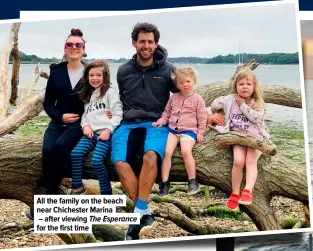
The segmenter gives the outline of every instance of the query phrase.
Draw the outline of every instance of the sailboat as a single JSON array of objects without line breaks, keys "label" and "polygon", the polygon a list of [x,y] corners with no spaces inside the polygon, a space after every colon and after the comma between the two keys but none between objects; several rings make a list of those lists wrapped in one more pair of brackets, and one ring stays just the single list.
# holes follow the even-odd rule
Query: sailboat
[{"label": "sailboat", "polygon": [[239,47],[238,58],[238,62],[235,66],[235,68],[237,68],[244,65],[243,60],[243,55],[241,55],[241,41],[239,41]]}]

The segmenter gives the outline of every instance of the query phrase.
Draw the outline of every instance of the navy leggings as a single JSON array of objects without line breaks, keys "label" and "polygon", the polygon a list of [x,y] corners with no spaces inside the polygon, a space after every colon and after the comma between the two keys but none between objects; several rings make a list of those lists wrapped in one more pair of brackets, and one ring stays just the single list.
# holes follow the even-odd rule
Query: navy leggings
[{"label": "navy leggings", "polygon": [[70,155],[72,151],[82,137],[82,132],[81,128],[74,129],[70,129],[64,126],[50,123],[44,134],[43,140],[42,157],[42,168],[43,174],[46,190],[46,194],[58,194],[58,187],[63,178],[67,177],[71,177],[71,164]]},{"label": "navy leggings", "polygon": [[97,176],[99,181],[100,191],[102,195],[112,195],[112,190],[109,179],[108,175],[108,171],[104,164],[104,157],[108,154],[111,147],[111,139],[103,141],[104,140],[97,140],[99,135],[95,134],[92,139],[85,136],[82,137],[78,144],[74,149],[71,154],[72,168],[72,188],[75,189],[82,187],[82,178],[83,160],[87,153],[94,148],[94,150],[91,162],[92,166],[96,171]]}]

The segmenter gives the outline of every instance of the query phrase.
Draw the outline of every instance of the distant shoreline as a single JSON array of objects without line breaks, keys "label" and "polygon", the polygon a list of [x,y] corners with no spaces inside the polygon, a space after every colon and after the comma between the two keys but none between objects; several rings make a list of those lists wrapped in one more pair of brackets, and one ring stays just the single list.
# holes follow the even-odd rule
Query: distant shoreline
[{"label": "distant shoreline", "polygon": [[[170,63],[177,64],[182,64],[199,65],[220,65],[218,64],[225,65],[236,65],[236,63],[202,63],[184,62],[172,62]],[[39,62],[25,61],[21,61],[20,64],[36,64],[41,63],[39,64],[44,65],[57,64],[61,62]],[[291,65],[299,65],[298,63],[288,64],[276,64],[270,63],[272,64],[266,63],[258,63],[261,65],[284,65],[282,66]],[[110,65],[110,63],[117,64],[123,64],[120,62],[109,62]],[[89,61],[91,62],[92,60],[86,60],[88,64]],[[9,64],[12,64],[12,62],[9,62]]]},{"label": "distant shoreline", "polygon": [[[297,52],[295,53],[277,53],[257,54],[249,53],[237,54],[219,55],[211,58],[205,57],[196,57],[192,56],[182,57],[168,57],[167,61],[171,63],[196,64],[230,64],[235,65],[249,62],[254,59],[261,64],[280,64],[284,65],[293,64],[299,64],[299,56]],[[39,57],[35,55],[28,55],[20,51],[19,58],[22,63],[26,64],[37,63],[46,64],[57,63],[61,61],[61,59],[56,57],[46,58]],[[128,58],[121,58],[117,59],[111,58],[105,58],[110,63],[123,63],[129,60]],[[89,59],[85,59],[86,62],[96,60],[94,57]],[[12,62],[13,59],[11,55],[8,61]]]}]

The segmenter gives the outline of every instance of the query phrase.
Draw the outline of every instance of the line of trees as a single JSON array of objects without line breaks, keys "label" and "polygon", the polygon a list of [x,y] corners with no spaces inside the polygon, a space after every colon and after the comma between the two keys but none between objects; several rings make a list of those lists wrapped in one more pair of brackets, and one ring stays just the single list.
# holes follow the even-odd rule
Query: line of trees
[{"label": "line of trees", "polygon": [[[241,54],[241,61],[244,61],[244,63],[248,62],[253,59],[254,59],[261,64],[298,64],[299,62],[299,58],[298,53],[280,53],[258,54],[251,54],[243,53],[245,54]],[[238,55],[228,54],[230,55],[225,56],[221,56],[221,55],[208,59],[207,59],[206,63],[238,63]]]},{"label": "line of trees", "polygon": [[[241,55],[241,62],[246,63],[255,58],[260,64],[299,64],[299,58],[298,53],[280,53],[258,54],[249,54],[245,53]],[[238,54],[230,54],[226,56],[219,55],[215,57],[211,58],[189,57],[180,57],[168,58],[168,61],[172,63],[200,64],[218,64],[223,63],[234,64],[238,63]],[[22,63],[56,63],[62,60],[54,57],[50,58],[42,58],[35,55],[28,55],[21,51],[19,56]],[[126,61],[126,58],[121,58],[119,59],[108,59],[109,62],[116,63],[122,63]],[[12,62],[12,58],[10,56],[10,63]],[[89,59],[88,61],[95,60],[93,59]]]}]

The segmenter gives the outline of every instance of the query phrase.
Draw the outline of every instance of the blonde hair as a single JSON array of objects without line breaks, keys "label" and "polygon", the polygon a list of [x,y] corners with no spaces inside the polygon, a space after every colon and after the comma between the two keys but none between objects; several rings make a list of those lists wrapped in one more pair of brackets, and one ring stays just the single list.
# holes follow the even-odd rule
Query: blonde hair
[{"label": "blonde hair", "polygon": [[245,78],[246,78],[250,79],[253,83],[254,87],[254,91],[252,95],[253,100],[254,98],[254,103],[252,104],[252,108],[255,109],[259,109],[264,108],[265,104],[264,100],[263,99],[263,91],[261,86],[256,76],[253,71],[249,68],[247,67],[245,67],[238,71],[238,72],[235,76],[232,83],[233,93],[237,94],[237,83],[241,80]]},{"label": "blonde hair", "polygon": [[178,75],[180,74],[191,77],[194,81],[196,83],[198,79],[198,74],[196,70],[194,68],[190,67],[183,67],[178,69],[173,73],[172,74],[172,78],[175,83],[176,83]]}]

